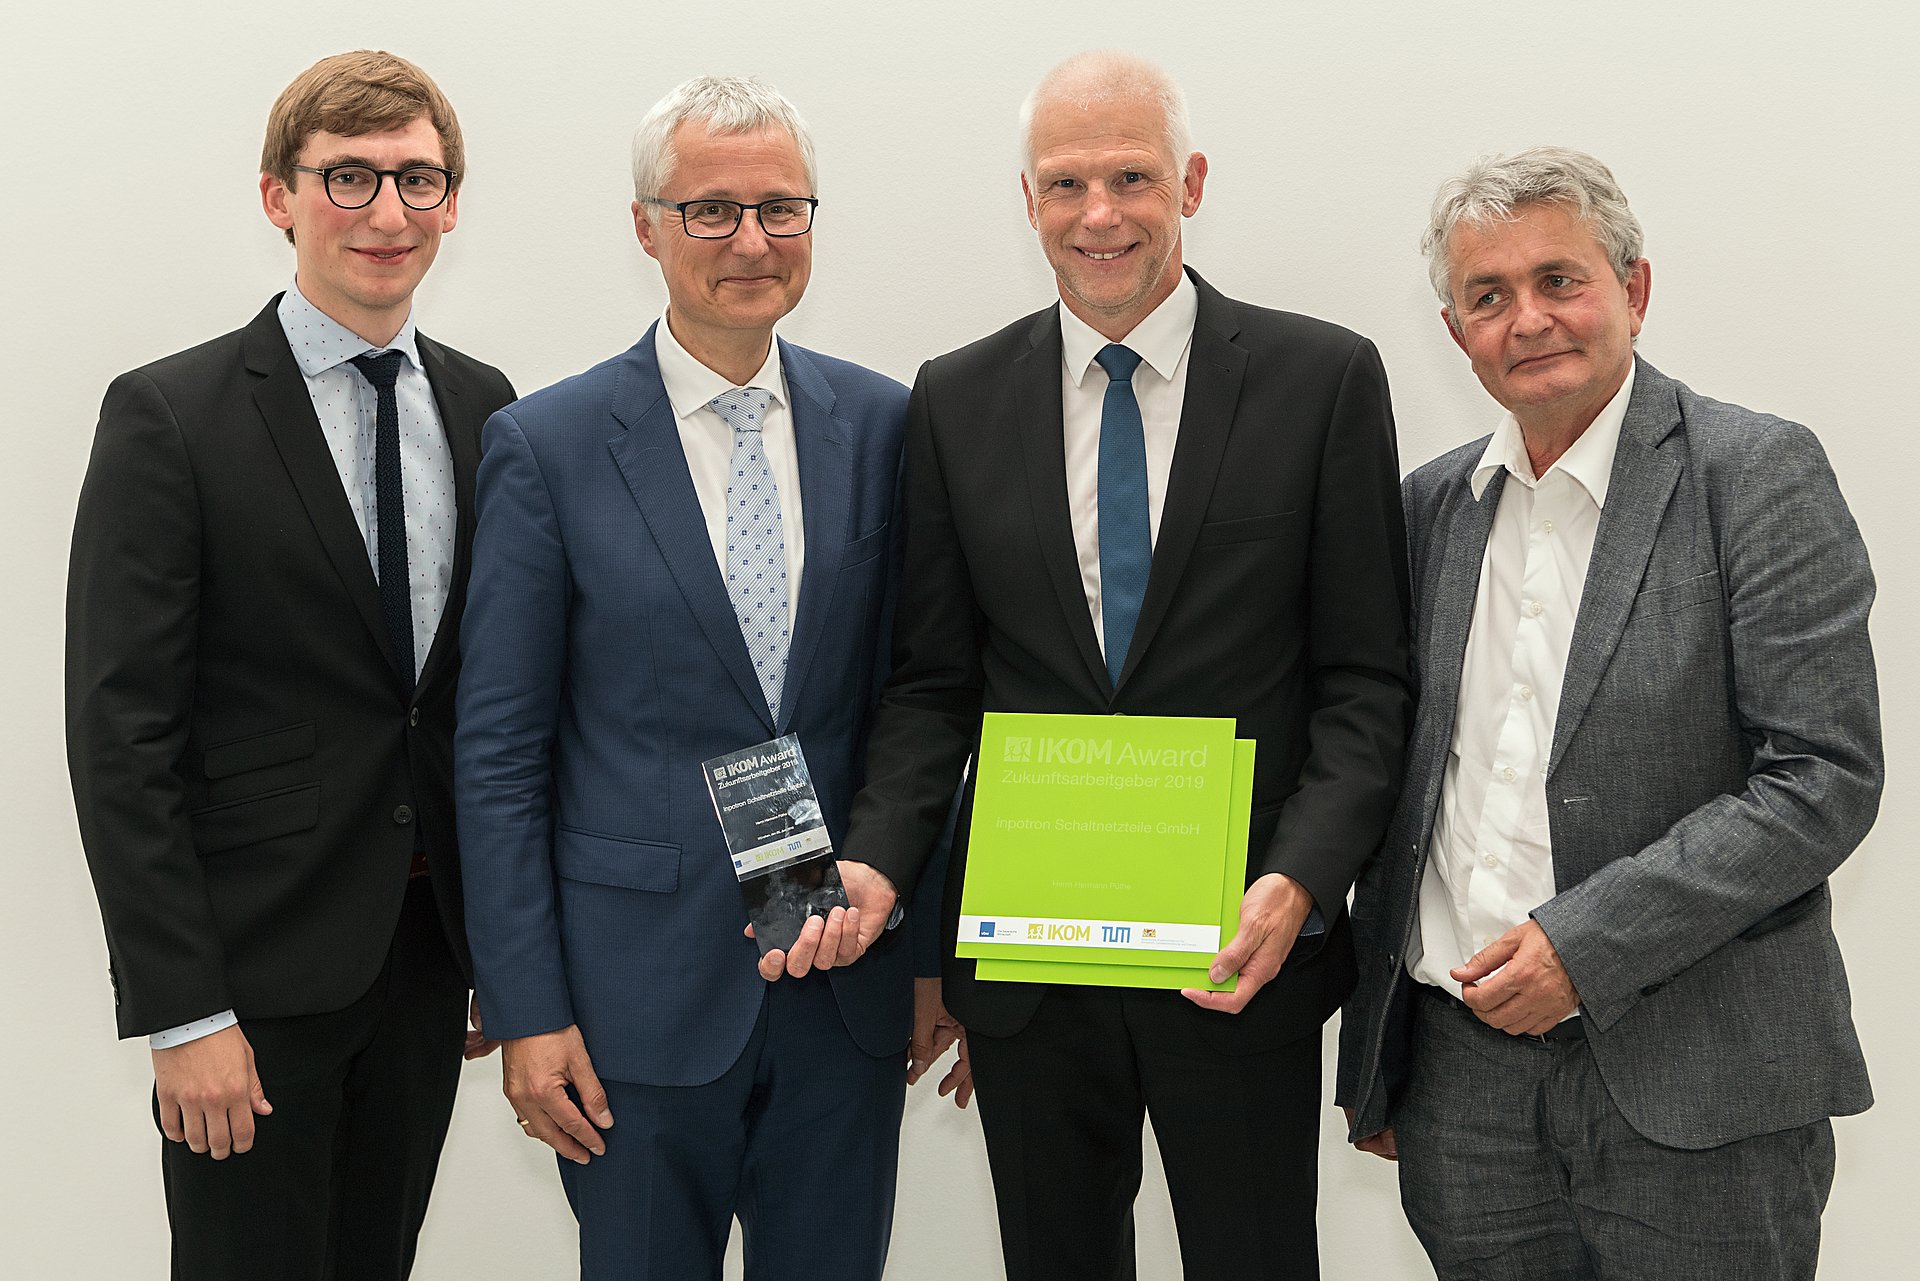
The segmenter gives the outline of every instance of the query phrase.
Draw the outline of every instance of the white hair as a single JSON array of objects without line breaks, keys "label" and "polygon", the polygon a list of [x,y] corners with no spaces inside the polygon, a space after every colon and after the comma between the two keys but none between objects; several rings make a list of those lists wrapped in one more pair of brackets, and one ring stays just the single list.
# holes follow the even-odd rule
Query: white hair
[{"label": "white hair", "polygon": [[632,149],[632,166],[636,199],[658,198],[672,177],[676,161],[672,137],[684,123],[704,121],[709,135],[747,134],[775,126],[786,130],[796,143],[810,190],[805,195],[817,195],[817,177],[815,152],[810,131],[794,106],[773,87],[756,78],[701,76],[678,85],[651,108],[635,131]]},{"label": "white hair", "polygon": [[1460,224],[1484,227],[1493,222],[1511,222],[1525,206],[1556,203],[1569,206],[1592,231],[1621,282],[1626,283],[1634,262],[1643,256],[1643,232],[1612,172],[1592,155],[1566,148],[1536,147],[1507,156],[1483,156],[1459,176],[1443,184],[1435,198],[1421,248],[1428,257],[1431,283],[1452,321],[1454,302],[1450,295],[1451,241]]},{"label": "white hair", "polygon": [[1023,102],[1019,116],[1023,174],[1031,181],[1034,165],[1033,126],[1039,107],[1063,101],[1085,109],[1096,104],[1145,101],[1155,106],[1164,120],[1166,141],[1175,163],[1183,175],[1194,148],[1186,101],[1177,84],[1156,64],[1132,54],[1111,50],[1093,50],[1072,56],[1050,70]]}]

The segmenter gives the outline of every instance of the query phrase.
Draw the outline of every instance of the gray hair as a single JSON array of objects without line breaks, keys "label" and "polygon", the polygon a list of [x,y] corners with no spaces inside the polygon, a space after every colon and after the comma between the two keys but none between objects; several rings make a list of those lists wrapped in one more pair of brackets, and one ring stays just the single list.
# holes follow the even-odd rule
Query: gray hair
[{"label": "gray hair", "polygon": [[783,194],[818,195],[815,151],[810,131],[794,106],[772,86],[756,78],[701,76],[679,84],[651,108],[635,131],[632,149],[632,165],[636,200],[659,196],[672,177],[676,161],[672,137],[684,123],[704,121],[709,135],[747,134],[775,126],[786,130],[796,142],[810,191]]},{"label": "gray hair", "polygon": [[1019,114],[1023,174],[1031,180],[1034,166],[1033,125],[1039,106],[1056,101],[1068,101],[1084,109],[1098,103],[1147,101],[1157,107],[1165,123],[1167,145],[1182,175],[1194,150],[1191,127],[1185,98],[1177,84],[1156,64],[1132,54],[1110,50],[1095,50],[1073,55],[1050,70],[1024,101]]},{"label": "gray hair", "polygon": [[1508,156],[1481,157],[1463,174],[1443,184],[1435,198],[1421,248],[1428,257],[1431,282],[1451,321],[1455,301],[1450,297],[1451,239],[1461,223],[1482,227],[1494,221],[1512,221],[1522,207],[1553,202],[1570,206],[1595,235],[1620,281],[1625,284],[1633,263],[1643,256],[1643,231],[1609,168],[1591,155],[1564,147],[1536,147]]}]

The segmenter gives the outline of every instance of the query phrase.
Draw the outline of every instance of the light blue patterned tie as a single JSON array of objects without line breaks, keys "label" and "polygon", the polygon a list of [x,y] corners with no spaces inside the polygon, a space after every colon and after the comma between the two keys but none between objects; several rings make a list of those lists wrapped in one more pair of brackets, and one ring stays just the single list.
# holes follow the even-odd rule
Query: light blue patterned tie
[{"label": "light blue patterned tie", "polygon": [[726,501],[726,578],[729,595],[769,709],[778,721],[789,644],[788,583],[783,529],[778,491],[763,445],[762,427],[773,394],[754,387],[728,390],[708,403],[734,431]]},{"label": "light blue patterned tie", "polygon": [[1147,469],[1142,418],[1130,380],[1142,357],[1122,344],[1109,344],[1094,357],[1111,380],[1104,395],[1098,454],[1097,510],[1103,635],[1107,668],[1113,684],[1117,687],[1140,612],[1151,565],[1152,549],[1148,509]]}]

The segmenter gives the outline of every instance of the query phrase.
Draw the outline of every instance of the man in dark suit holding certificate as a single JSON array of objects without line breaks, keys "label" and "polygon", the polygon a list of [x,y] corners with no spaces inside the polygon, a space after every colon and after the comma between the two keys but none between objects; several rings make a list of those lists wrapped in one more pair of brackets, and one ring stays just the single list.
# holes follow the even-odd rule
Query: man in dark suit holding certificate
[{"label": "man in dark suit holding certificate", "polygon": [[1397,785],[1407,710],[1404,554],[1394,437],[1385,376],[1371,343],[1333,324],[1232,301],[1183,267],[1179,228],[1200,207],[1208,162],[1191,147],[1180,92],[1157,68],[1122,54],[1072,58],[1045,78],[1024,112],[1026,206],[1057,279],[1061,302],[923,367],[909,407],[906,551],[894,659],[846,852],[909,887],[937,840],[961,765],[975,749],[983,710],[1232,717],[1258,745],[1251,850],[1239,935],[1212,967],[1240,978],[1230,995],[982,982],[952,951],[965,844],[956,847],[947,886],[944,1003],[961,1024],[981,1105],[1009,1277],[1132,1277],[1132,1202],[1141,1176],[1141,1118],[1150,1113],[1164,1159],[1189,1276],[1316,1277],[1314,1214],[1321,1026],[1354,981],[1344,897],[1381,833]]}]

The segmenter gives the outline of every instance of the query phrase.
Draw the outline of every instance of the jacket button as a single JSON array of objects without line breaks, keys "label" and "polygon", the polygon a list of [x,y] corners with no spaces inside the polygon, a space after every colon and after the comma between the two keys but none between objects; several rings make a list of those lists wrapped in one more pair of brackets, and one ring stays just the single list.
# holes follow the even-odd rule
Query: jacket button
[{"label": "jacket button", "polygon": [[406,826],[413,821],[414,814],[410,806],[403,804],[396,807],[393,813],[393,820],[396,825]]},{"label": "jacket button", "polygon": [[419,711],[418,707],[410,707],[408,715],[408,723],[409,727],[416,727],[419,723]]}]

